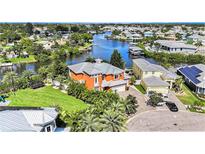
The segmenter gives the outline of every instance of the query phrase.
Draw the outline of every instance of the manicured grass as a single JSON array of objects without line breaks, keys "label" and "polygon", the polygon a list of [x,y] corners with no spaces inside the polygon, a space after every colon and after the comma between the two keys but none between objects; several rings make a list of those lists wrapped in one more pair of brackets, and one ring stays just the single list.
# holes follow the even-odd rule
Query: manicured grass
[{"label": "manicured grass", "polygon": [[135,86],[137,89],[139,91],[143,94],[147,93],[146,92],[144,88],[143,89],[142,85],[135,85]]},{"label": "manicured grass", "polygon": [[41,88],[33,90],[34,89],[28,89],[18,90],[15,95],[13,94],[7,99],[12,101],[11,102],[9,105],[10,106],[24,106],[43,107],[48,107],[55,104],[60,106],[65,110],[69,112],[71,111],[75,111],[85,109],[87,106],[84,102],[72,96],[70,96],[64,93],[57,89],[55,89],[50,86],[46,86]]},{"label": "manicured grass", "polygon": [[[36,61],[33,55],[31,55],[27,58],[23,58],[19,57],[17,58],[13,58],[9,59],[11,63],[17,64],[20,63],[27,63],[36,62]],[[4,63],[5,61],[2,59],[0,59],[0,62]]]},{"label": "manicured grass", "polygon": [[205,101],[200,99],[194,94],[193,94],[189,88],[184,84],[183,83],[182,87],[184,94],[182,95],[177,95],[177,96],[182,103],[189,105],[193,104],[195,101],[200,101],[204,103],[205,105]]}]

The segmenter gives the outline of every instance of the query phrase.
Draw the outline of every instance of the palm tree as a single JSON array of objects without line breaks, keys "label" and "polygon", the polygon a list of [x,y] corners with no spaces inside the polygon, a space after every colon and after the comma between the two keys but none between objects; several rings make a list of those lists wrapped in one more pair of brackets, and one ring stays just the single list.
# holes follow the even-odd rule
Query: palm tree
[{"label": "palm tree", "polygon": [[28,79],[26,80],[30,81],[32,76],[33,76],[33,72],[28,70],[26,70],[22,72],[22,77]]},{"label": "palm tree", "polygon": [[111,132],[116,132],[125,131],[125,129],[126,129],[124,125],[125,125],[125,119],[126,121],[125,115],[121,114],[118,112],[114,111],[110,109],[110,110],[105,111],[103,115],[101,117],[100,122],[103,124],[102,131]]},{"label": "palm tree", "polygon": [[180,78],[176,79],[175,84],[175,91],[178,92],[182,90],[182,86],[183,80],[181,76]]},{"label": "palm tree", "polygon": [[21,77],[25,79],[27,87],[29,87],[31,84],[33,74],[34,75],[32,71],[27,70],[23,71],[23,72]]},{"label": "palm tree", "polygon": [[14,72],[7,72],[4,76],[2,82],[4,83],[2,84],[8,85],[9,88],[11,86],[12,87],[11,90],[13,90],[13,93],[16,89],[16,85],[17,81],[16,83],[18,76],[17,78],[17,74]]},{"label": "palm tree", "polygon": [[115,111],[117,112],[121,112],[125,111],[124,101],[123,103],[123,101],[119,102],[112,102],[110,108]]},{"label": "palm tree", "polygon": [[137,112],[137,109],[139,105],[138,106],[138,101],[135,99],[137,98],[131,95],[128,95],[125,101],[125,111],[127,115],[133,114]]},{"label": "palm tree", "polygon": [[78,131],[85,132],[98,132],[100,130],[100,126],[99,119],[95,116],[97,115],[91,114],[86,114],[86,115],[82,117],[82,119],[78,122],[80,123],[80,127]]}]

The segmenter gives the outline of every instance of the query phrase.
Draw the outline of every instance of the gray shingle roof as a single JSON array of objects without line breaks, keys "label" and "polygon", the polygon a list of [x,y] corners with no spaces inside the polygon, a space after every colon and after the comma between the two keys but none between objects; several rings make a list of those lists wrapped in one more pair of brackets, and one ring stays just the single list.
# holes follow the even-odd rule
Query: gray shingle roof
[{"label": "gray shingle roof", "polygon": [[42,130],[44,124],[46,124],[55,120],[58,114],[56,110],[53,108],[42,108],[42,110],[28,110],[24,109],[18,110],[4,110],[0,111],[0,132],[17,132],[21,131],[26,132],[26,131],[37,132]]},{"label": "gray shingle roof", "polygon": [[137,65],[143,72],[147,71],[148,72],[153,72],[158,71],[164,74],[161,76],[165,79],[176,79],[177,77],[177,75],[176,74],[169,71],[163,67],[157,64],[150,63],[150,62],[145,59],[141,58],[137,58],[139,59],[133,59],[133,63]]},{"label": "gray shingle roof", "polygon": [[143,80],[146,86],[147,85],[149,87],[168,87],[169,85],[167,82],[162,80],[161,78],[152,76],[153,77],[148,77],[143,79]]},{"label": "gray shingle roof", "polygon": [[76,73],[84,73],[84,72],[90,75],[98,74],[102,73],[103,74],[119,74],[125,71],[121,69],[111,65],[107,63],[94,63],[86,62],[82,62],[82,63],[71,65],[68,66],[69,69]]}]

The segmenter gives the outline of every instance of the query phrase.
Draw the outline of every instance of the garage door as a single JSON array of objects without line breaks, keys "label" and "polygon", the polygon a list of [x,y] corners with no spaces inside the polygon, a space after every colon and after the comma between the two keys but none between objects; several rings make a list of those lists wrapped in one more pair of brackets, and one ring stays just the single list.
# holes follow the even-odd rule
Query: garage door
[{"label": "garage door", "polygon": [[125,91],[126,86],[124,85],[120,85],[118,86],[117,86],[110,88],[114,91],[120,92],[121,91]]}]

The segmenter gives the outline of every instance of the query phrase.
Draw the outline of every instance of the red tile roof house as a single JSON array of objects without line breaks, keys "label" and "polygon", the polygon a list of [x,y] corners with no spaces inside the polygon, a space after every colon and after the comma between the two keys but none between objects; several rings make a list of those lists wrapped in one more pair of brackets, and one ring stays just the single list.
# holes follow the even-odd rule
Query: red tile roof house
[{"label": "red tile roof house", "polygon": [[96,63],[84,62],[78,64],[70,65],[68,66],[69,70],[69,76],[73,79],[85,84],[85,85],[89,90],[93,89],[100,90],[106,90],[121,91],[125,91],[129,85],[129,78],[122,69],[116,67],[110,64],[102,62],[101,61],[100,59],[96,59]]}]

